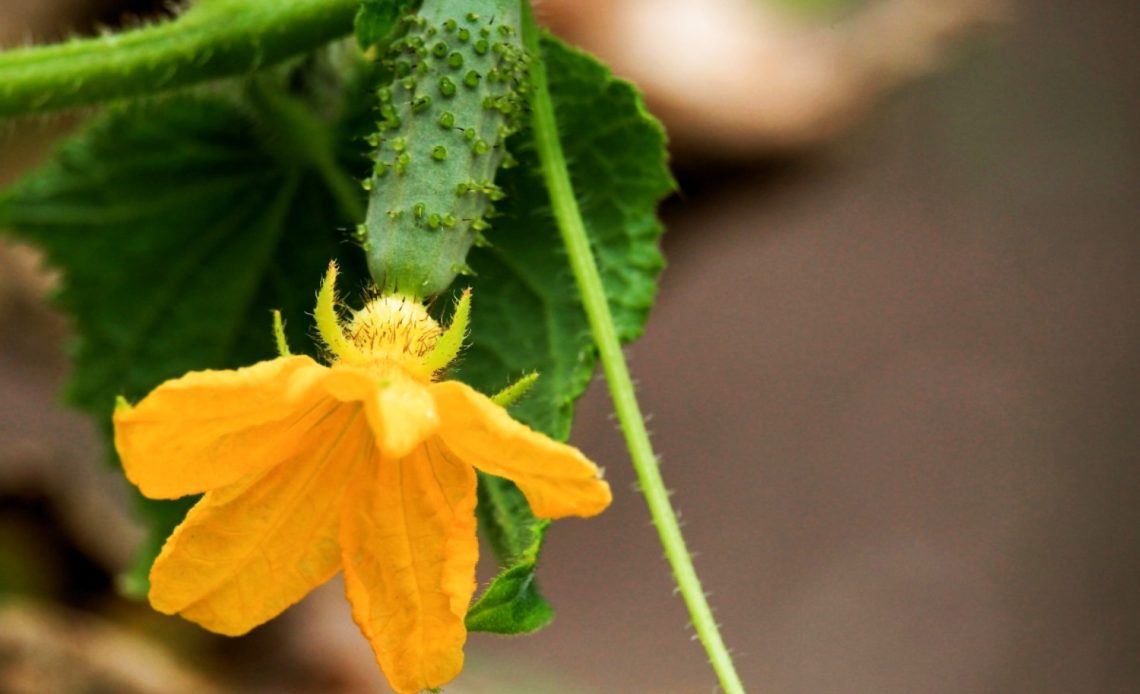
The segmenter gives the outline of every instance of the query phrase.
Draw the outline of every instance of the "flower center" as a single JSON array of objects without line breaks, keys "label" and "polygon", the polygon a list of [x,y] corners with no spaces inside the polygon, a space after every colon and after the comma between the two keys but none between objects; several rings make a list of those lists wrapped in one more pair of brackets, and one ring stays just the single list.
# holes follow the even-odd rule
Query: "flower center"
[{"label": "flower center", "polygon": [[395,362],[421,378],[430,379],[431,371],[425,364],[424,358],[436,345],[443,331],[418,300],[397,296],[382,296],[368,302],[363,309],[355,313],[346,330],[346,335],[369,362]]}]

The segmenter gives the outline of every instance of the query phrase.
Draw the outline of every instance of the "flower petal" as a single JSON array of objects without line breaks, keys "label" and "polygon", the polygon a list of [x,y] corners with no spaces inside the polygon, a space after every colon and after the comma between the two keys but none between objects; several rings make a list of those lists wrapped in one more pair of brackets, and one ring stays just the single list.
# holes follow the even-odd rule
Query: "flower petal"
[{"label": "flower petal", "polygon": [[439,423],[435,405],[427,386],[415,380],[398,367],[374,368],[337,364],[328,370],[323,382],[328,393],[341,401],[363,401],[369,423],[385,458],[402,458],[427,439],[438,427]]},{"label": "flower petal", "polygon": [[575,448],[555,441],[512,419],[504,409],[464,384],[454,381],[446,381],[430,386],[441,417],[439,436],[452,453],[484,472],[512,480],[520,487],[537,517],[552,518],[572,515],[591,516],[603,511],[613,499],[608,484],[600,478],[600,470]]},{"label": "flower petal", "polygon": [[463,667],[464,618],[475,587],[475,567],[478,555],[475,527],[476,480],[473,468],[443,454],[434,442],[429,442],[402,459],[389,459],[377,454],[371,463],[359,467],[349,489],[341,530],[346,589],[356,623],[372,645],[378,662],[395,691],[410,693],[439,686],[453,679]]},{"label": "flower petal", "polygon": [[174,498],[222,487],[275,466],[291,454],[322,399],[328,399],[315,385],[315,379],[326,369],[306,356],[274,359],[236,370],[193,372],[160,385],[135,406],[118,409],[114,415],[115,443],[128,479],[148,498]]},{"label": "flower petal", "polygon": [[149,598],[154,609],[170,614],[178,613],[210,630],[227,635],[239,635],[277,615],[334,575],[340,567],[338,529],[346,481],[354,469],[366,462],[376,448],[358,405],[347,406],[327,397],[322,419],[305,433],[294,456],[258,478],[205,494],[167,541],[151,570]]}]

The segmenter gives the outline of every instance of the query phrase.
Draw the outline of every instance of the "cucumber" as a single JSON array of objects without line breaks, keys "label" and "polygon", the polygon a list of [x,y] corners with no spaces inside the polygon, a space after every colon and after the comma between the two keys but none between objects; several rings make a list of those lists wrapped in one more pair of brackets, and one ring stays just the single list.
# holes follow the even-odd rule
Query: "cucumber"
[{"label": "cucumber", "polygon": [[465,260],[471,245],[484,242],[493,205],[504,193],[494,182],[498,167],[512,163],[504,148],[505,139],[521,125],[527,102],[529,60],[520,37],[520,0],[425,0],[419,12],[402,17],[405,33],[391,43],[382,60],[394,81],[377,89],[381,119],[369,143],[374,147],[372,175],[363,182],[370,195],[365,223],[358,231],[373,279],[381,291],[423,298],[433,297],[444,291],[459,273],[470,273]]}]

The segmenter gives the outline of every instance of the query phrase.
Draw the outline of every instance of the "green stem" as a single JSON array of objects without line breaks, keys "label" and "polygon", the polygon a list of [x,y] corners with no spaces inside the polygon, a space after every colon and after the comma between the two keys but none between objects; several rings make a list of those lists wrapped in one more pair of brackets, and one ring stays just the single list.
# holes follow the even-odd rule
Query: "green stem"
[{"label": "green stem", "polygon": [[347,172],[335,159],[333,153],[330,151],[315,159],[313,164],[328,189],[336,201],[342,213],[354,223],[358,224],[365,219],[366,211],[365,203],[362,198],[360,183]]},{"label": "green stem", "polygon": [[359,0],[295,0],[270,2],[263,0],[201,0],[175,20],[150,25],[123,33],[72,40],[60,44],[22,48],[0,53],[0,117],[91,104],[111,99],[143,95],[255,70],[310,50],[350,32]]},{"label": "green stem", "polygon": [[321,178],[343,214],[355,224],[363,221],[365,214],[364,196],[360,184],[336,161],[336,143],[329,128],[301,102],[283,91],[279,86],[266,79],[255,78],[250,80],[247,91],[250,103],[267,117],[262,121],[272,128],[273,150],[287,166],[312,167]]},{"label": "green stem", "polygon": [[679,589],[687,606],[694,627],[724,690],[729,694],[742,694],[744,689],[718,628],[687,549],[657,463],[606,297],[602,281],[579,209],[562,148],[539,43],[539,33],[527,0],[521,0],[524,7],[524,41],[534,60],[532,67],[532,123],[536,148],[551,200],[553,212],[563,239],[601,359],[617,415],[643,492]]}]

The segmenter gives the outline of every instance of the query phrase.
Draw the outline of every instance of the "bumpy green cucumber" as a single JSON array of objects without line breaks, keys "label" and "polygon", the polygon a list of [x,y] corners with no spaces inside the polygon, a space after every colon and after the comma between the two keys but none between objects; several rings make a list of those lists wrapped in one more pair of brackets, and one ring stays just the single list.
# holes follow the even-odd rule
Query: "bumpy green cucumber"
[{"label": "bumpy green cucumber", "polygon": [[467,271],[466,256],[471,245],[482,241],[492,203],[503,195],[493,181],[498,167],[509,163],[504,147],[505,138],[518,127],[526,101],[528,60],[519,35],[520,0],[425,0],[419,12],[403,17],[407,33],[392,43],[383,59],[395,80],[378,90],[381,119],[371,144],[375,147],[373,175],[364,182],[370,193],[366,222],[359,231],[373,278],[381,289],[421,297],[435,296],[448,287],[457,274]]}]

